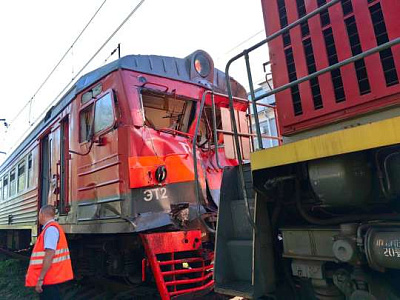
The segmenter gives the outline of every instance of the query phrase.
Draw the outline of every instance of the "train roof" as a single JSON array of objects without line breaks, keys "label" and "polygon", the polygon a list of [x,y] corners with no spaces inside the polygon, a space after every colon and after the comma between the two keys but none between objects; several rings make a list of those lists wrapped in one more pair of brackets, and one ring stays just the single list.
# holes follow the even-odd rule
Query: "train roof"
[{"label": "train roof", "polygon": [[[198,85],[222,93],[227,93],[225,73],[215,68],[212,76],[213,82],[208,81],[198,76],[192,77],[191,62],[196,54],[200,53],[204,54],[208,57],[210,57],[207,53],[201,50],[198,50],[184,58],[180,58],[152,55],[128,55],[92,71],[82,76],[58,102],[47,111],[45,115],[36,126],[24,140],[0,166],[0,173],[38,136],[43,129],[50,125],[57,115],[61,113],[72,101],[79,93],[105,76],[117,70],[122,69],[163,77]],[[235,80],[231,78],[232,91],[234,96],[242,98],[247,98],[245,89]]]}]

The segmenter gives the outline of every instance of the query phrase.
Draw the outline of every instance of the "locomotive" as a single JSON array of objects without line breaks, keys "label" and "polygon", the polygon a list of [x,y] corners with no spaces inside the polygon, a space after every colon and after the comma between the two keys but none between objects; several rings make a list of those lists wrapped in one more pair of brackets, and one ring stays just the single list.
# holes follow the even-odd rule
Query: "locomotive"
[{"label": "locomotive", "polygon": [[[235,57],[230,63],[243,55],[247,60],[252,50],[268,42],[275,89],[266,95],[276,94],[276,106],[283,146],[253,151],[250,166],[239,159],[240,167],[227,167],[223,175],[216,241],[215,276],[216,292],[232,295],[240,295],[246,298],[283,299],[400,299],[399,281],[400,277],[400,173],[400,110],[400,70],[399,25],[400,2],[388,0],[261,0],[268,38]],[[233,190],[228,187],[236,184],[239,188]]]},{"label": "locomotive", "polygon": [[[210,125],[214,120],[218,129],[223,130],[222,114],[228,110],[229,100],[226,96],[226,75],[215,68],[211,56],[204,51],[199,50],[184,58],[148,55],[129,55],[101,67],[81,77],[12,153],[0,167],[0,246],[12,249],[27,249],[34,243],[38,234],[38,208],[50,203],[57,208],[57,220],[67,234],[75,276],[119,277],[134,285],[155,284],[163,300],[193,293],[206,293],[213,288],[213,254],[212,235],[218,203],[223,167],[237,165],[237,159],[225,155],[223,137],[215,137]],[[234,90],[236,109],[245,122],[245,112],[248,106],[245,89],[233,79],[229,78]],[[199,101],[204,96],[206,109],[199,115]],[[194,141],[193,132],[197,121],[201,132]],[[216,106],[212,121],[211,102]],[[194,175],[194,165],[201,175]],[[197,159],[193,158],[193,143]],[[200,192],[196,194],[196,183]]]}]

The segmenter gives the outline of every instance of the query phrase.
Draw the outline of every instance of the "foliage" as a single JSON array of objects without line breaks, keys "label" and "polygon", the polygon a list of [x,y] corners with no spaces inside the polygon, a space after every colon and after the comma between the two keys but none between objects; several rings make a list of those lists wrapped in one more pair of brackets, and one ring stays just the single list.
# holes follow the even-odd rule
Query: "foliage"
[{"label": "foliage", "polygon": [[25,276],[27,265],[19,260],[13,259],[6,259],[2,260],[0,259],[0,283],[1,299],[8,300],[8,299],[17,300],[22,299],[26,300],[35,299],[39,299],[33,290],[34,289],[29,289],[24,286]]}]

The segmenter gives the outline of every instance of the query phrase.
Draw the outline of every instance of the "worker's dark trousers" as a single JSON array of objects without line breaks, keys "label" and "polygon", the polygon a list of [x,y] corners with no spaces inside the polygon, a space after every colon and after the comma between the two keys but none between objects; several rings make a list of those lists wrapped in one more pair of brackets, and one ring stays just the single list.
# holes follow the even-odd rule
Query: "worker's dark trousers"
[{"label": "worker's dark trousers", "polygon": [[53,285],[44,285],[42,286],[43,292],[39,294],[40,296],[40,300],[61,300],[59,289],[59,285],[57,284]]}]

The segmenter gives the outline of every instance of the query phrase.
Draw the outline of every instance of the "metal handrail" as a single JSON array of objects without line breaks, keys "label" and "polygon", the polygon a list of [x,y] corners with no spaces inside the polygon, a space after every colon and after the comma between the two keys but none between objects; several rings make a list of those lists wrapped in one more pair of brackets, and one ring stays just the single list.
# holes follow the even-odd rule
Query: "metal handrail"
[{"label": "metal handrail", "polygon": [[[253,103],[255,102],[255,100],[249,60],[249,53],[281,35],[285,33],[316,15],[322,12],[332,6],[340,2],[342,0],[333,0],[299,19],[273,34],[267,37],[267,38],[232,58],[227,63],[225,70],[226,81],[229,99],[229,104],[232,127],[235,134],[234,137],[238,162],[240,182],[246,208],[247,219],[256,232],[256,226],[251,215],[249,202],[246,191],[243,166],[243,160],[240,148],[238,132],[233,105],[233,96],[229,73],[230,66],[235,61],[244,56],[246,61],[246,65],[249,82],[251,93],[251,99]],[[253,108],[256,117],[255,120],[258,141],[261,141],[261,133],[259,129],[260,125],[258,121],[258,116],[256,113],[255,105],[253,104]],[[260,149],[263,149],[262,142]],[[263,97],[267,97],[264,94]]]},{"label": "metal handrail", "polygon": [[[220,163],[219,159],[219,155],[218,151],[219,147],[218,142],[218,131],[217,126],[216,111],[215,104],[214,93],[212,93],[212,98],[211,96],[212,104],[212,112],[213,128],[214,142],[215,152],[217,167],[221,169],[223,169],[223,168]],[[201,115],[200,116],[201,118]]]},{"label": "metal handrail", "polygon": [[208,90],[203,93],[203,95],[200,104],[199,113],[196,122],[195,131],[193,137],[192,149],[193,161],[195,180],[195,187],[197,206],[197,216],[201,221],[208,231],[215,233],[215,231],[213,228],[209,227],[207,223],[201,218],[200,207],[201,209],[200,196],[200,188],[198,171],[197,160],[197,146],[196,148],[198,134],[200,126],[201,118],[207,94],[212,93],[212,91]]},{"label": "metal handrail", "polygon": [[285,90],[301,83],[309,80],[329,72],[333,70],[352,63],[358,60],[381,51],[392,47],[396,45],[400,44],[400,37],[365,51],[357,55],[351,57],[340,62],[330,66],[298,79],[287,84],[281,86],[270,91],[263,95],[263,97],[259,97],[255,98],[255,101],[259,100]]},{"label": "metal handrail", "polygon": [[[281,139],[280,137],[272,136],[264,134],[261,134],[261,137],[264,139],[271,139],[280,141]],[[238,133],[238,136],[245,137],[256,137],[257,135],[258,134],[250,133]],[[234,135],[234,132],[223,130],[217,130],[218,133],[221,133],[229,135]]]},{"label": "metal handrail", "polygon": [[[198,173],[197,156],[197,147],[196,143],[199,131],[202,116],[204,108],[207,95],[211,94],[212,120],[213,125],[214,141],[216,160],[218,168],[223,169],[220,163],[218,153],[218,149],[220,148],[218,144],[218,133],[221,133],[235,136],[235,132],[217,129],[215,101],[214,97],[215,95],[227,98],[229,96],[219,93],[217,93],[211,90],[206,90],[203,94],[201,99],[200,104],[198,115],[196,122],[195,130],[193,136],[192,151],[193,163],[195,179],[195,187],[197,206],[197,214],[198,218],[202,220],[208,231],[215,232],[215,230],[209,227],[201,217],[200,208],[201,208],[200,197],[200,186]],[[274,114],[276,111],[276,107],[271,105],[260,103],[256,103],[242,98],[236,97],[232,97],[232,99],[238,100],[249,103],[255,103],[255,105],[263,106],[275,109],[274,110]],[[279,135],[278,137],[261,134],[262,138],[273,139],[280,141],[281,141],[281,137]],[[236,133],[236,135],[247,137],[257,136],[257,134],[249,133]]]},{"label": "metal handrail", "polygon": [[[250,87],[250,91],[253,90],[253,85],[249,61],[249,52],[254,50],[281,35],[287,32],[294,27],[302,23],[324,10],[341,1],[339,0],[334,0],[308,14],[307,15],[268,37],[264,40],[237,55],[227,62],[225,71],[227,80],[226,79],[228,93],[230,104],[231,120],[235,135],[236,148],[239,164],[239,171],[243,194],[247,209],[248,218],[251,218],[247,196],[245,190],[245,186],[243,170],[243,161],[239,144],[239,139],[236,122],[234,116],[233,102],[231,86],[229,78],[229,69],[232,63],[241,57],[245,57],[247,71]],[[277,88],[271,90],[265,94],[254,98],[254,93],[251,92],[251,96],[254,103],[259,100],[290,88],[294,86],[341,67],[352,63],[358,60],[396,45],[400,44],[400,38],[397,38],[386,43],[373,48],[328,67],[303,77]],[[260,124],[256,120],[256,129],[260,127]],[[256,228],[252,219],[250,222],[254,228]],[[261,135],[257,136],[260,140]]]}]

